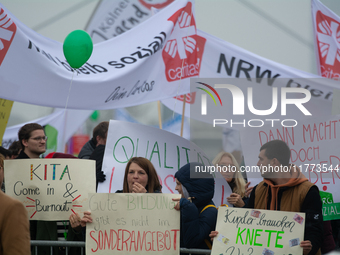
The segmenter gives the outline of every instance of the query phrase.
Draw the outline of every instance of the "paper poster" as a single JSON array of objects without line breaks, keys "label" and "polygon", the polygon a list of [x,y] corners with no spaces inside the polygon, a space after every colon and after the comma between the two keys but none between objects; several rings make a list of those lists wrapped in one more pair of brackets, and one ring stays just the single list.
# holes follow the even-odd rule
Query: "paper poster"
[{"label": "paper poster", "polygon": [[92,193],[96,191],[95,166],[95,161],[82,159],[27,159],[5,160],[4,168],[5,170],[5,180],[6,194],[23,202],[27,210],[29,219],[32,220],[44,220],[48,221],[57,220],[68,220],[71,213],[78,213],[82,218],[82,213],[87,210],[88,198],[88,193]]},{"label": "paper poster", "polygon": [[306,120],[298,120],[298,124],[294,126],[290,124],[285,127],[271,127],[271,125],[265,125],[261,127],[257,127],[247,128],[241,132],[241,141],[245,159],[245,167],[243,170],[247,172],[247,175],[252,184],[259,183],[262,179],[257,167],[258,157],[262,145],[269,141],[277,139],[285,141],[288,145],[291,151],[290,163],[294,164],[299,167],[301,171],[309,181],[318,186],[319,190],[323,192],[321,197],[332,197],[332,200],[329,199],[323,200],[323,213],[324,219],[340,219],[340,207],[335,204],[340,202],[340,194],[338,191],[340,180],[340,153],[338,139],[340,135],[340,123],[339,114],[338,116],[313,118]]},{"label": "paper poster", "polygon": [[104,194],[89,194],[89,208],[93,222],[86,225],[86,254],[151,254],[178,255],[180,246],[180,212],[174,209],[176,202],[172,201],[173,198],[180,198],[180,195],[147,193],[143,194],[138,193]]},{"label": "paper poster", "polygon": [[217,237],[213,240],[212,254],[217,254],[230,255],[234,254],[255,255],[294,255],[302,254],[303,249],[299,245],[304,239],[305,213],[296,212],[276,211],[252,209],[235,208],[227,207],[219,207],[216,229],[219,233]]}]

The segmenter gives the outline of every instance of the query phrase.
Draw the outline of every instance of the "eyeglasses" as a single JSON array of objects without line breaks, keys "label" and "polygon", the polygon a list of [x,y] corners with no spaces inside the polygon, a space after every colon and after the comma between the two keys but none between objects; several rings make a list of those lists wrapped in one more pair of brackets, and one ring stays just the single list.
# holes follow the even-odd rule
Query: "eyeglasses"
[{"label": "eyeglasses", "polygon": [[33,137],[35,138],[32,137],[30,138],[36,141],[40,141],[38,142],[42,141],[40,140],[47,141],[48,137],[47,136],[44,136],[40,137]]}]

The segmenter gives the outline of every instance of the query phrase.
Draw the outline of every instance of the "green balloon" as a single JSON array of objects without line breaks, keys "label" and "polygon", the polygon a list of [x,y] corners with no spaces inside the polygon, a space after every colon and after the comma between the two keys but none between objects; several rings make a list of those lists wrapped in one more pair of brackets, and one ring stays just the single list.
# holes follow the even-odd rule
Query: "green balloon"
[{"label": "green balloon", "polygon": [[82,30],[77,30],[73,31],[65,38],[63,46],[63,52],[66,59],[72,68],[78,68],[85,64],[86,62],[90,57],[92,53],[93,49],[93,43],[91,38],[89,34],[86,32]]},{"label": "green balloon", "polygon": [[91,115],[90,117],[92,118],[90,119],[94,121],[98,119],[100,114],[99,113],[96,109]]}]

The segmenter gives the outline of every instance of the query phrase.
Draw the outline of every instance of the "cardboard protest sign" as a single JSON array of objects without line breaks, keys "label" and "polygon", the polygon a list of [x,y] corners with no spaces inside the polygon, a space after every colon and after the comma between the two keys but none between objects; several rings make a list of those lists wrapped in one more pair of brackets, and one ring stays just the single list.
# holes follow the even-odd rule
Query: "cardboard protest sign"
[{"label": "cardboard protest sign", "polygon": [[291,255],[295,255],[302,254],[303,250],[299,245],[304,239],[305,213],[290,212],[282,211],[276,211],[223,207],[219,207],[216,229],[219,233],[213,243],[212,254],[221,254],[225,255],[240,254],[249,255],[253,254],[276,255],[282,254]]},{"label": "cardboard protest sign", "polygon": [[2,144],[3,135],[5,131],[8,121],[13,104],[13,101],[8,100],[0,98],[0,136],[0,144]]},{"label": "cardboard protest sign", "polygon": [[144,194],[139,193],[103,194],[89,194],[89,208],[93,222],[86,225],[86,254],[110,254],[114,253],[129,254],[179,254],[180,236],[180,212],[174,209],[176,202],[172,201],[173,198],[179,198],[181,195],[148,193]]},{"label": "cardboard protest sign", "polygon": [[289,127],[271,127],[271,125],[265,125],[258,127],[247,128],[241,131],[241,141],[245,159],[245,166],[244,170],[247,172],[248,180],[255,184],[262,180],[261,176],[256,166],[261,146],[269,141],[277,139],[285,141],[290,148],[291,152],[290,163],[294,164],[299,167],[301,171],[309,181],[318,186],[319,190],[325,192],[320,196],[326,198],[332,197],[332,199],[323,199],[323,215],[325,220],[334,219],[340,219],[340,214],[339,205],[335,204],[340,202],[340,195],[338,188],[340,181],[340,152],[337,138],[340,134],[340,126],[339,115],[330,117],[312,118],[304,120],[299,120],[297,125]]},{"label": "cardboard protest sign", "polygon": [[[210,161],[203,151],[196,145],[188,140],[169,132],[148,126],[127,122],[111,120],[110,121],[102,169],[106,177],[106,181],[99,183],[97,193],[112,193],[123,188],[123,181],[126,165],[132,157],[144,157],[150,160],[153,164],[157,172],[162,188],[162,193],[176,193],[175,188],[176,185],[174,175],[181,167],[190,162],[199,162],[207,166],[211,165]],[[215,179],[215,192],[214,201],[217,206],[226,202],[226,198],[231,191],[227,183],[219,173],[211,175],[220,177]]]},{"label": "cardboard protest sign", "polygon": [[23,202],[28,212],[29,220],[68,220],[70,215],[74,213],[82,214],[87,209],[88,193],[94,193],[96,188],[95,177],[95,161],[91,160],[77,159],[28,159],[6,160],[4,165],[6,194]]}]

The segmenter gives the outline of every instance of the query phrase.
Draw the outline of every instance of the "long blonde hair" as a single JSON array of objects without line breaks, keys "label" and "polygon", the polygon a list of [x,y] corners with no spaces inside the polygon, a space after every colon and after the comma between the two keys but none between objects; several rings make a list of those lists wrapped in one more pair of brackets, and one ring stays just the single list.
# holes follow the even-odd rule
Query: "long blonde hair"
[{"label": "long blonde hair", "polygon": [[213,159],[212,164],[216,167],[221,160],[221,159],[226,156],[230,158],[231,159],[233,164],[236,168],[236,172],[234,174],[233,179],[235,183],[235,187],[233,191],[233,192],[238,194],[243,198],[245,195],[245,187],[246,183],[240,171],[239,165],[237,161],[234,156],[230,153],[223,151],[222,151]]}]

